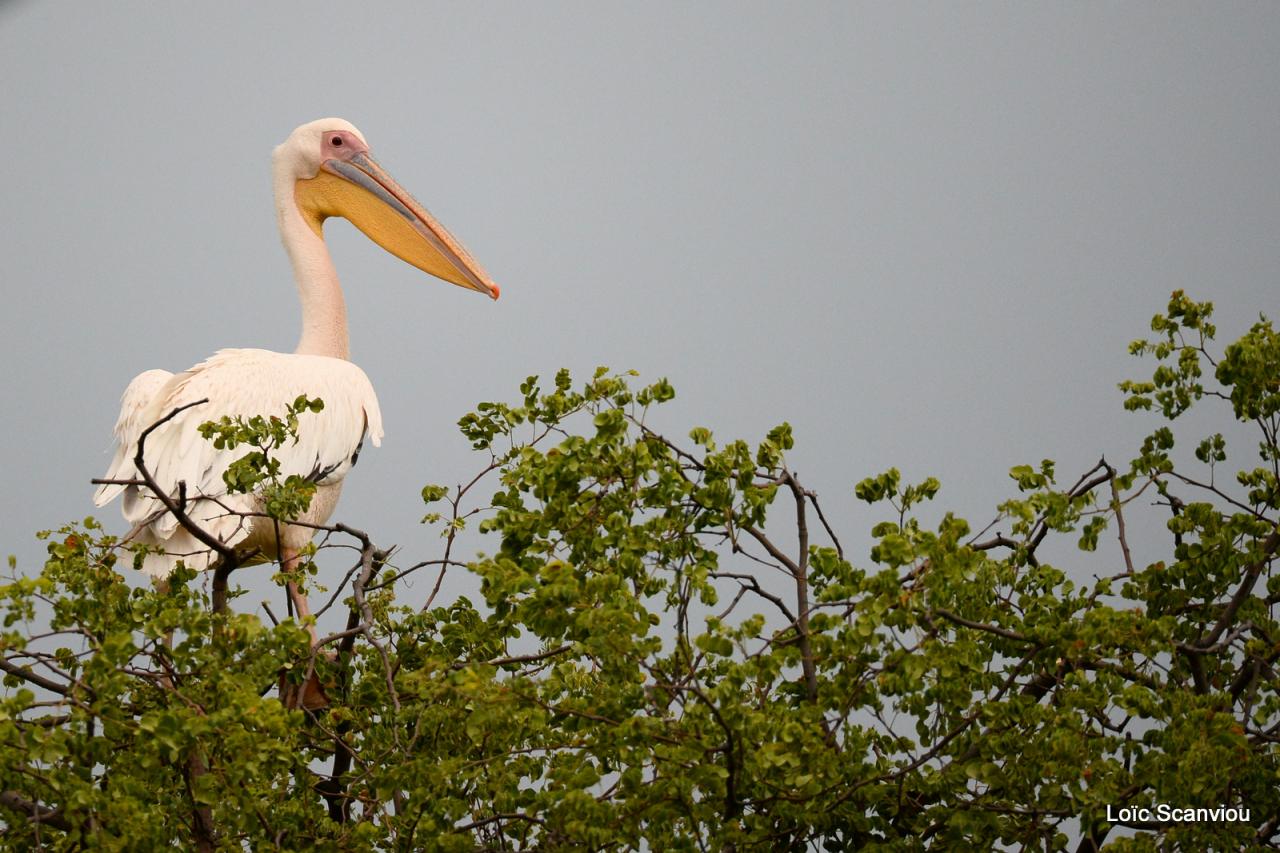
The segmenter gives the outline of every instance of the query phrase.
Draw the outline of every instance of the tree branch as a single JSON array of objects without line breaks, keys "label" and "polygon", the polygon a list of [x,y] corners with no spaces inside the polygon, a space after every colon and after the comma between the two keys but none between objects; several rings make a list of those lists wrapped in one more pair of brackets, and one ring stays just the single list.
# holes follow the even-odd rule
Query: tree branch
[{"label": "tree branch", "polygon": [[5,658],[0,658],[0,670],[20,678],[32,684],[63,696],[69,695],[69,688],[43,676],[38,675],[26,668],[15,665]]},{"label": "tree branch", "polygon": [[196,748],[193,748],[182,770],[183,778],[192,806],[192,829],[196,844],[196,849],[202,853],[212,853],[217,847],[216,836],[212,816],[212,809],[208,806],[198,804],[194,787],[195,781],[208,773],[208,767]]},{"label": "tree branch", "polygon": [[144,458],[146,441],[153,431],[171,420],[182,412],[210,401],[207,397],[175,408],[162,418],[146,428],[139,437],[136,451],[133,461],[138,472],[154,495],[179,522],[189,532],[199,541],[217,553],[223,560],[235,563],[236,559],[234,549],[210,534],[192,520],[181,506],[166,492],[159,485],[146,466]]},{"label": "tree branch", "polygon": [[1131,575],[1135,572],[1126,535],[1126,527],[1122,509],[1123,505],[1116,481],[1116,470],[1107,464],[1107,470],[1112,496],[1112,507],[1117,521],[1117,533],[1127,572]]},{"label": "tree branch", "polygon": [[73,828],[70,822],[64,819],[62,809],[55,809],[27,799],[15,791],[7,790],[0,793],[0,805],[23,815],[29,822],[37,824],[46,824],[52,827],[69,833]]},{"label": "tree branch", "polygon": [[1280,526],[1271,532],[1263,542],[1262,555],[1247,567],[1242,582],[1211,631],[1199,639],[1195,645],[1202,651],[1206,651],[1215,644],[1222,634],[1233,621],[1238,610],[1249,597],[1256,582],[1269,561],[1280,546]]},{"label": "tree branch", "polygon": [[450,669],[457,670],[479,664],[498,667],[512,664],[542,661],[565,653],[574,647],[570,644],[565,644],[558,647],[539,653],[525,655],[495,658],[480,662],[471,661],[463,662],[456,662],[450,665]]},{"label": "tree branch", "polygon": [[798,553],[793,572],[796,587],[797,611],[795,624],[797,629],[802,668],[809,701],[816,703],[818,698],[818,682],[810,635],[808,581],[807,573],[809,553],[809,539],[805,508],[805,492],[793,472],[784,469],[784,479],[792,492],[796,506]]}]

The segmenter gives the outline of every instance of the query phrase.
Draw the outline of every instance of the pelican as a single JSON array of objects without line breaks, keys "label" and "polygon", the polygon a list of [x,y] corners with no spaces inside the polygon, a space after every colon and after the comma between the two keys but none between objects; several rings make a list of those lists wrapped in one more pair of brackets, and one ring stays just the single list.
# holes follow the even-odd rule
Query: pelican
[{"label": "pelican", "polygon": [[[262,502],[253,495],[229,494],[222,475],[245,450],[217,449],[197,433],[199,424],[225,416],[279,415],[300,395],[323,399],[323,411],[301,415],[298,442],[274,450],[282,477],[294,474],[310,478],[318,485],[309,509],[298,521],[313,525],[325,524],[335,509],[345,476],[356,462],[366,434],[378,446],[384,433],[377,398],[365,372],[350,362],[347,318],[342,290],[323,237],[323,222],[330,217],[344,217],[382,248],[434,277],[497,299],[500,291],[467,251],[370,156],[365,137],[350,122],[332,117],[301,125],[274,151],[272,165],[277,222],[301,300],[301,338],[293,354],[256,349],[224,349],[180,374],[151,369],[137,376],[125,390],[115,431],[117,449],[104,480],[93,497],[98,507],[123,494],[122,513],[133,528],[125,538],[155,547],[142,561],[142,570],[162,585],[180,561],[197,570],[211,569],[219,555],[192,535],[150,490],[140,485],[134,459],[141,433],[177,409],[205,398],[209,402],[187,408],[151,431],[144,444],[144,465],[173,500],[185,495],[185,513],[208,533],[240,553],[251,554],[246,563],[278,561],[286,572],[298,571],[301,551],[314,536],[314,528],[295,524],[279,525],[261,516]],[[300,621],[311,615],[304,595],[292,581],[287,590]]]}]

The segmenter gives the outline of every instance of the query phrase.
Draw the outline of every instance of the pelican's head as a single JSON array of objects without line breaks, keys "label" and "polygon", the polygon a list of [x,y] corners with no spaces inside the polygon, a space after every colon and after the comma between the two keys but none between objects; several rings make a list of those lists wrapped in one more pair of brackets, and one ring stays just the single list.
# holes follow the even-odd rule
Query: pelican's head
[{"label": "pelican's head", "polygon": [[371,158],[364,136],[350,123],[336,117],[309,122],[295,129],[273,154],[276,172],[292,178],[297,209],[318,236],[322,233],[322,221],[331,216],[346,218],[381,247],[408,263],[436,277],[497,299],[500,290],[456,239],[420,204]]}]

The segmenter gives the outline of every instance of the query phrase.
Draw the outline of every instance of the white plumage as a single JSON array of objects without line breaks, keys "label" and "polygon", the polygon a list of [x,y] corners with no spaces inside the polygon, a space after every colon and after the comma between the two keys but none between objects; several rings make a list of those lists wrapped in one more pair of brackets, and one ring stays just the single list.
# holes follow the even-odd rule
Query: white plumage
[{"label": "white plumage", "polygon": [[[136,479],[139,475],[133,462],[141,432],[176,408],[207,397],[209,402],[185,410],[152,432],[146,441],[144,463],[161,488],[176,501],[180,482],[185,482],[189,516],[222,542],[240,548],[256,548],[262,559],[275,559],[279,552],[273,524],[236,514],[262,512],[261,502],[249,495],[229,494],[222,477],[230,464],[252,448],[217,449],[197,433],[199,424],[226,416],[281,415],[300,394],[325,401],[323,411],[299,415],[299,439],[271,452],[281,462],[281,477],[296,475],[313,478],[320,486],[312,508],[301,521],[324,524],[336,501],[336,489],[355,462],[366,432],[377,447],[384,433],[376,396],[363,370],[347,361],[326,356],[285,354],[256,349],[228,349],[178,375],[155,369],[136,376],[126,390],[116,431],[118,449],[105,479]],[[217,555],[195,539],[145,486],[102,485],[93,497],[100,507],[123,493],[123,516],[133,527],[129,538],[164,548],[165,555],[147,555],[142,570],[159,579],[169,575],[180,558],[191,568],[206,569]],[[281,532],[286,545],[310,540],[313,532],[305,527]]]}]

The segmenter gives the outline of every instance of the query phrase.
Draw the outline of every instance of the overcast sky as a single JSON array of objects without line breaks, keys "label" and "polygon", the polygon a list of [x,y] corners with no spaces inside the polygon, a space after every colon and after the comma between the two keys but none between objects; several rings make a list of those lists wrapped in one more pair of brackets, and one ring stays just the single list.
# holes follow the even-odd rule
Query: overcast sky
[{"label": "overcast sky", "polygon": [[[679,393],[662,422],[680,434],[696,423],[753,440],[783,418],[795,425],[794,466],[854,542],[877,518],[850,495],[857,479],[896,464],[909,478],[940,477],[939,503],[983,524],[1009,488],[1008,467],[1053,456],[1069,480],[1102,455],[1125,461],[1151,422],[1122,412],[1115,382],[1143,370],[1124,351],[1176,287],[1217,303],[1224,340],[1280,305],[1280,4],[455,4],[74,4],[30,1],[0,6],[1,252],[5,308],[0,317],[6,510],[0,517],[0,548],[34,569],[44,552],[31,533],[93,512],[89,479],[105,471],[121,390],[143,368],[183,369],[223,346],[293,349],[299,329],[296,296],[273,221],[268,154],[300,122],[335,114],[359,125],[378,159],[467,245],[504,290],[498,303],[432,280],[385,254],[344,222],[326,230],[350,305],[353,356],[377,387],[388,432],[383,447],[363,454],[335,517],[422,555],[433,536],[419,525],[421,484],[464,480],[481,464],[453,424],[479,400],[513,398],[523,376],[569,367],[581,376],[600,364],[670,378]],[[99,513],[118,531],[118,506]]]}]

